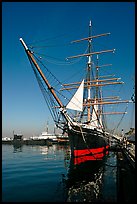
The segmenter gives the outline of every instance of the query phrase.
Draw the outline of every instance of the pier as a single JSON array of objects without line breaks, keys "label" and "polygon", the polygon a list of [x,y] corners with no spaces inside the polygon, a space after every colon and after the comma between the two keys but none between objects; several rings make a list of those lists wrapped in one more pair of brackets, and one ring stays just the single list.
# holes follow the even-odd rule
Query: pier
[{"label": "pier", "polygon": [[115,139],[115,145],[110,146],[109,151],[115,151],[117,159],[117,179],[116,177],[117,183],[117,201],[120,202],[135,202],[135,142],[129,142],[126,140],[120,140],[122,139],[113,135],[113,139]]},{"label": "pier", "polygon": [[135,202],[135,159],[134,161],[135,157],[134,155],[132,158],[129,152],[126,148],[121,149],[121,151],[118,151],[117,154],[117,194],[118,202]]},{"label": "pier", "polygon": [[53,144],[69,144],[69,141],[68,136],[62,135],[56,135],[48,136],[47,134],[46,138],[42,137],[37,137],[23,138],[23,135],[16,135],[18,134],[14,135],[14,138],[10,138],[8,137],[2,138],[2,144],[15,145],[47,145],[49,146]]}]

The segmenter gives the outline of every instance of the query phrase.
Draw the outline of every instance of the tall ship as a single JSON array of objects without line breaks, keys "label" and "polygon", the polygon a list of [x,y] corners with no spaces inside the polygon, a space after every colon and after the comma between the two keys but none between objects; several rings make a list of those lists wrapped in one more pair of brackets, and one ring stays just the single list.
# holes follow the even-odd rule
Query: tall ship
[{"label": "tall ship", "polygon": [[[72,60],[84,58],[86,59],[84,70],[85,70],[85,74],[81,80],[79,81],[64,84],[53,75],[50,69],[48,69],[42,57],[38,55],[35,51],[34,47],[27,45],[21,37],[20,40],[25,50],[37,80],[53,119],[57,127],[61,129],[68,135],[71,152],[72,157],[74,157],[74,163],[78,164],[85,161],[92,160],[102,160],[107,153],[108,153],[110,133],[107,128],[107,125],[105,121],[106,115],[120,114],[124,115],[127,111],[110,111],[105,112],[104,106],[108,106],[111,104],[117,105],[118,104],[128,103],[130,100],[122,100],[117,96],[108,95],[112,93],[111,92],[106,96],[103,95],[103,88],[111,85],[113,86],[125,83],[119,78],[113,76],[115,75],[100,76],[100,69],[106,66],[111,66],[111,64],[99,65],[99,56],[114,53],[115,49],[104,50],[100,51],[93,52],[93,39],[99,38],[110,35],[110,33],[105,33],[96,35],[92,35],[92,24],[90,20],[89,26],[89,30],[87,29],[89,33],[88,37],[83,38],[79,40],[75,40],[70,43],[76,44],[85,41],[87,42],[87,48],[85,53],[67,57],[67,62]],[[79,68],[80,73],[82,68]]]}]

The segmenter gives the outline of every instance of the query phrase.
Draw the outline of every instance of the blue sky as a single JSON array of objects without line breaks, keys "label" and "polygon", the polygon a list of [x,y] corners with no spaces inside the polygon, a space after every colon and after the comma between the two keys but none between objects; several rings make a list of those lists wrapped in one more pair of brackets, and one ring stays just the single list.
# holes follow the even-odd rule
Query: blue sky
[{"label": "blue sky", "polygon": [[[26,55],[19,41],[20,36],[24,39],[26,43],[34,43],[38,40],[47,39],[47,42],[52,45],[56,43],[57,45],[69,42],[69,41],[83,38],[88,36],[88,28],[89,20],[92,19],[93,29],[93,35],[109,32],[112,34],[109,37],[96,40],[97,44],[95,48],[96,52],[101,45],[101,49],[111,49],[116,48],[116,52],[112,58],[112,53],[109,57],[109,61],[104,62],[113,64],[112,71],[125,82],[125,87],[123,88],[122,95],[124,99],[130,99],[133,92],[135,69],[135,3],[131,2],[49,2],[3,2],[2,5],[2,128],[2,136],[12,136],[13,129],[16,132],[22,132],[27,138],[33,134],[38,134],[43,130],[47,120],[49,120],[50,128],[51,132],[53,129],[53,122],[49,111],[34,75]],[[48,47],[47,55],[59,58],[70,56],[74,54],[81,54],[82,52],[74,51],[72,54],[70,48],[63,47]],[[52,65],[51,70],[60,80],[65,79],[70,71],[62,66],[62,67]],[[122,126],[125,130],[129,129],[131,122],[132,107],[130,104],[128,108],[128,113],[123,121]]]}]

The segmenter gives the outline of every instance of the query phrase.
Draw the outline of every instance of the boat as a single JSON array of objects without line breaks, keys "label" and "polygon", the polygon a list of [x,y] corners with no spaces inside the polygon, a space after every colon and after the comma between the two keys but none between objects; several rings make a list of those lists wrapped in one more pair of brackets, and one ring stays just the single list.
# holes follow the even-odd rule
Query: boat
[{"label": "boat", "polygon": [[13,138],[8,137],[6,136],[7,137],[2,137],[2,144],[12,144]]},{"label": "boat", "polygon": [[[105,112],[103,107],[110,104],[121,104],[125,103],[127,104],[130,100],[122,100],[117,96],[113,96],[109,95],[105,96],[103,94],[103,87],[113,85],[123,84],[124,82],[119,80],[122,78],[112,77],[115,75],[100,76],[100,67],[110,66],[113,64],[109,64],[99,65],[99,55],[109,53],[114,53],[115,49],[104,50],[100,51],[93,52],[92,49],[93,39],[98,38],[110,35],[110,33],[105,33],[96,35],[92,35],[92,24],[90,20],[89,27],[89,36],[85,38],[78,40],[74,40],[70,43],[76,44],[81,42],[86,41],[88,45],[87,46],[88,48],[86,53],[73,56],[67,57],[66,61],[72,60],[76,58],[82,58],[86,57],[86,71],[85,76],[79,81],[66,84],[61,83],[52,73],[46,66],[43,59],[43,56],[38,54],[35,51],[34,47],[26,44],[22,38],[19,39],[24,48],[29,60],[43,95],[55,123],[58,128],[62,129],[63,133],[66,132],[69,138],[69,143],[71,150],[71,155],[75,158],[76,164],[88,161],[101,160],[108,154],[110,131],[108,131],[107,126],[105,122],[105,116],[107,115],[122,114],[122,116],[128,112],[123,111],[115,112],[117,111]],[[52,81],[58,83],[58,88],[60,85],[60,92]],[[94,55],[95,57],[96,55],[95,62],[93,60]],[[72,96],[71,91],[75,91]]]},{"label": "boat", "polygon": [[20,145],[18,146],[23,145],[23,134],[21,133],[17,133],[15,134],[14,130],[13,132],[13,137],[12,144],[16,146]]},{"label": "boat", "polygon": [[44,145],[50,145],[54,144],[58,142],[57,139],[56,135],[54,134],[49,133],[48,128],[48,120],[47,123],[45,127],[45,130],[41,132],[41,134],[37,136],[38,135],[34,135],[29,138],[30,139],[26,141],[27,144],[31,144]]},{"label": "boat", "polygon": [[58,134],[57,137],[58,144],[69,144],[69,138],[67,134],[65,133],[63,134]]},{"label": "boat", "polygon": [[55,135],[48,133],[45,131],[44,130],[41,134],[41,135],[38,136],[38,139],[42,140],[42,139],[51,141],[53,143],[57,143],[57,137]]},{"label": "boat", "polygon": [[47,145],[50,146],[52,145],[52,139],[51,139],[46,136],[37,136],[33,135],[35,136],[31,136],[28,140],[24,141],[24,144],[29,145],[45,145],[43,146]]},{"label": "boat", "polygon": [[57,137],[55,134],[55,128],[54,130],[54,134],[49,133],[48,128],[48,122],[47,120],[47,124],[45,128],[46,130],[41,133],[38,137],[40,139],[50,140],[52,143],[57,143],[58,142]]}]

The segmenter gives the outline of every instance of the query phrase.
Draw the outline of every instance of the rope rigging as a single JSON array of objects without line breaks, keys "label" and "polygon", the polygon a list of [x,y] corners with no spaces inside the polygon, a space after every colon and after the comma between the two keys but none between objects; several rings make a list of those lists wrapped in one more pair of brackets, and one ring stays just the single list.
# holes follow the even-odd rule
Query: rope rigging
[{"label": "rope rigging", "polygon": [[[57,90],[57,86],[64,87],[63,83],[58,80],[55,76],[56,75],[53,75],[49,69],[48,70],[47,66],[44,65],[36,56],[37,55],[34,55],[35,57],[39,62],[40,64],[41,62],[41,64],[47,72],[46,75],[47,79],[51,82],[51,84],[54,88],[55,91],[66,100],[66,98],[69,102],[69,98],[68,98],[60,92]],[[68,90],[67,89],[67,93],[69,93],[72,98],[72,96],[73,94]],[[47,74],[48,72],[48,76]],[[51,79],[53,80],[50,80]]]},{"label": "rope rigging", "polygon": [[36,40],[30,43],[28,43],[28,46],[31,47],[32,45],[33,43],[33,45],[36,44],[40,43],[43,42],[41,43],[46,42],[52,40],[52,41],[58,38],[63,37],[68,34],[63,33],[65,34],[61,34],[53,37],[47,38],[40,40]]},{"label": "rope rigging", "polygon": [[[79,62],[83,60],[83,59],[81,56],[80,58],[69,61],[67,59],[63,60],[58,58],[52,57],[48,55],[43,54],[38,52],[33,51],[33,53],[40,55],[38,57],[41,59],[45,60],[47,62],[57,65],[66,65],[64,66],[68,65],[72,65]],[[86,53],[88,48],[86,48],[84,52],[85,53]]]},{"label": "rope rigging", "polygon": [[[30,61],[35,75],[38,82],[38,83],[43,95],[46,102],[50,111],[52,117],[56,124],[57,125],[58,125],[59,117],[59,113],[58,108],[54,108],[57,107],[58,107],[58,105],[56,101],[50,92],[46,87],[45,89],[45,85],[42,80],[39,73],[38,72],[32,62],[30,58],[29,59]],[[47,74],[49,80],[49,77],[52,77],[52,83],[53,81],[52,85],[56,83],[58,85],[59,85],[63,86],[61,82],[54,76],[40,60],[35,56],[35,57],[43,66],[47,72],[46,71],[46,76]],[[70,101],[69,100],[69,99],[56,89],[54,85],[54,88],[53,88],[56,93],[60,96],[66,100]],[[74,118],[74,114],[72,113],[71,113],[70,117]],[[54,81],[56,82],[53,82]]]},{"label": "rope rigging", "polygon": [[[117,130],[121,123],[125,115],[125,113],[124,113],[123,113],[121,118],[119,122],[115,128],[113,130],[112,128],[112,133],[113,133]],[[127,112],[126,111],[128,107],[128,102],[125,108],[125,111],[123,112]]]},{"label": "rope rigging", "polygon": [[[58,87],[64,87],[63,83],[60,82],[51,71],[47,68],[42,61],[42,60],[58,65],[72,65],[79,62],[83,60],[83,58],[81,57],[75,60],[69,61],[64,61],[58,58],[53,57],[33,51],[33,54],[35,58],[44,68],[44,72],[46,72],[46,77],[49,82],[50,80],[50,83],[55,92],[63,99],[65,103],[63,104],[66,104],[66,99],[67,101],[71,100],[59,91]],[[52,109],[54,108],[53,107],[57,106],[57,104],[55,100],[51,94],[50,91],[45,88],[42,80],[41,80],[39,75],[32,64],[32,61],[31,63],[32,67],[36,76],[36,78],[43,94],[46,102],[48,106],[52,116],[53,120],[56,121],[58,120],[58,113],[57,108]],[[94,75],[94,73],[95,65],[92,61],[92,69],[90,69],[91,78],[94,80],[97,78]],[[80,114],[79,121],[81,121],[84,115],[86,109],[84,106],[82,113]],[[106,128],[106,121],[105,123],[106,116],[102,115],[102,122],[104,127]],[[91,87],[91,90],[93,93],[92,97],[95,98],[96,87]],[[46,46],[29,46],[31,49],[43,47],[48,47],[48,45]],[[113,131],[118,128],[124,116],[124,113],[120,121],[117,126],[113,129]],[[99,87],[98,97],[102,98],[101,97],[101,88]],[[89,47],[88,45],[84,53],[87,53]],[[62,46],[68,46],[68,43],[63,43]],[[50,45],[51,47],[54,46],[61,46],[61,44],[58,45],[54,44],[55,45]],[[72,93],[68,90],[67,91],[72,97]],[[134,95],[130,98],[133,100],[134,100]],[[71,114],[74,119],[74,113],[71,113]],[[111,94],[114,90],[115,89],[111,89]],[[92,107],[92,111],[94,108],[95,107]],[[103,111],[103,107],[101,107],[102,109]],[[87,75],[86,79],[88,77]],[[84,95],[85,97],[85,92]]]}]

